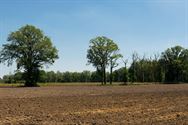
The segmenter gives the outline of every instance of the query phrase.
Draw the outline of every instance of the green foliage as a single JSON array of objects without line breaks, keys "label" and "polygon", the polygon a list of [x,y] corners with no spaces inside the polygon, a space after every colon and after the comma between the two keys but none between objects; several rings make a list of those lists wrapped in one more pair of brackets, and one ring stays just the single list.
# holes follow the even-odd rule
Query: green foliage
[{"label": "green foliage", "polygon": [[164,73],[165,77],[165,81],[168,82],[182,82],[187,81],[188,74],[188,49],[186,49],[180,46],[174,46],[176,47],[169,48],[164,52],[162,53],[161,58],[161,63]]},{"label": "green foliage", "polygon": [[39,77],[38,81],[43,82],[41,83],[46,83],[47,81],[47,76],[45,71],[44,70],[40,70],[39,73]]},{"label": "green foliage", "polygon": [[134,82],[137,81],[136,70],[137,65],[136,64],[138,60],[138,55],[135,51],[132,55],[132,63],[129,69],[129,74],[130,82]]},{"label": "green foliage", "polygon": [[14,73],[16,74],[11,75],[7,75],[3,76],[2,82],[11,84],[12,83],[22,83],[23,81],[23,73],[18,71],[19,72]]},{"label": "green foliage", "polygon": [[146,57],[141,58],[138,56],[139,55],[134,53],[132,57],[133,59],[132,63],[129,69],[129,77],[131,82],[164,82],[171,83],[184,82],[188,82],[188,49],[186,49],[180,46],[174,46],[176,47],[168,48],[166,51],[162,52],[161,56],[154,55],[155,58],[154,59],[150,58],[144,58]]},{"label": "green foliage", "polygon": [[6,75],[4,76],[3,77],[3,82],[8,83],[15,83],[13,77],[13,75]]},{"label": "green foliage", "polygon": [[106,68],[110,65],[111,65],[111,69],[117,65],[116,60],[122,56],[119,54],[118,53],[119,48],[118,48],[117,44],[114,43],[114,41],[106,37],[102,36],[103,37],[97,37],[93,39],[90,40],[90,44],[89,48],[87,52],[88,63],[93,65],[93,66],[97,68],[97,71],[101,73],[102,79],[102,83],[106,84]]},{"label": "green foliage", "polygon": [[91,80],[89,81],[94,82],[100,82],[102,78],[101,76],[101,72],[97,71],[93,72],[91,74]]},{"label": "green foliage", "polygon": [[110,84],[112,84],[113,78],[113,68],[117,67],[118,65],[117,61],[118,59],[124,57],[120,54],[119,53],[119,49],[117,45],[114,45],[113,50],[113,51],[110,56],[109,59],[110,57]]},{"label": "green foliage", "polygon": [[92,73],[89,71],[83,71],[80,75],[80,82],[90,82],[91,76]]},{"label": "green foliage", "polygon": [[2,78],[0,78],[0,83],[3,83],[4,82]]},{"label": "green foliage", "polygon": [[42,66],[46,64],[46,65],[53,64],[54,62],[58,57],[56,48],[52,46],[52,43],[49,37],[45,36],[41,30],[31,25],[27,25],[17,30],[19,31],[12,32],[8,37],[8,39],[9,43],[3,45],[3,49],[0,53],[0,63],[3,62],[8,62],[8,66],[12,64],[14,60],[15,61],[16,61],[18,70],[24,69],[24,74],[23,76],[25,81],[25,85],[28,86],[37,86],[36,82],[37,84],[39,73],[39,69],[43,67]]},{"label": "green foliage", "polygon": [[47,78],[46,82],[56,82],[56,75],[54,71],[51,71],[46,73]]},{"label": "green foliage", "polygon": [[129,78],[128,75],[128,71],[126,67],[123,67],[119,69],[114,71],[113,74],[113,78],[114,82],[124,82],[124,83],[128,82]]},{"label": "green foliage", "polygon": [[129,73],[131,80],[131,82],[161,82],[161,68],[159,63],[158,60],[142,57],[144,58],[138,58],[138,60],[137,60],[133,63],[131,65],[129,69]]}]

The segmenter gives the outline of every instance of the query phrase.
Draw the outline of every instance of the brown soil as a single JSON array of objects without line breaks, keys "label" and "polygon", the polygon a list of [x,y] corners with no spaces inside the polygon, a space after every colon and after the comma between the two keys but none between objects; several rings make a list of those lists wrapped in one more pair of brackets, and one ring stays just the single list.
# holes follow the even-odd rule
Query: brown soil
[{"label": "brown soil", "polygon": [[78,125],[82,124],[87,125],[111,125],[123,125],[132,124],[134,125],[139,124],[144,125],[157,124],[168,125],[166,124],[175,125],[188,125],[188,84],[183,84],[179,85],[149,85],[127,86],[56,86],[48,87],[26,88],[0,88],[0,124],[7,125],[16,125],[20,124],[27,125],[71,125]]}]

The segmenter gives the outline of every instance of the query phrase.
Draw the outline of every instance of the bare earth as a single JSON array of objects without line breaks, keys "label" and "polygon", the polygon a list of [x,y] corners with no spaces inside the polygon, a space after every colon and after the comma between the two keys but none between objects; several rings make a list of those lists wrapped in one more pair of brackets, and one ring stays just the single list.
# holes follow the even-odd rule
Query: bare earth
[{"label": "bare earth", "polygon": [[181,84],[179,85],[149,85],[127,86],[52,86],[48,87],[26,88],[0,88],[0,124],[5,125],[21,125],[19,124],[28,125],[80,125],[78,124],[91,125],[111,125],[125,125],[130,124],[137,125],[135,124],[148,125],[152,124],[173,125],[188,125],[188,84]]}]

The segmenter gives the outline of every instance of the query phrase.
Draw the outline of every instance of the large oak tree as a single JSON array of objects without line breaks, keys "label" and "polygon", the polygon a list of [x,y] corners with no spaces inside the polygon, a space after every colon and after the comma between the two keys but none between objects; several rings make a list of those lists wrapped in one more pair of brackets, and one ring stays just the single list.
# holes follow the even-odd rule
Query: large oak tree
[{"label": "large oak tree", "polygon": [[30,25],[27,25],[22,27],[18,30],[9,34],[8,39],[8,43],[3,45],[3,47],[1,51],[0,52],[0,63],[4,62],[8,62],[8,66],[13,64],[12,63],[15,61],[17,65],[17,69],[19,70],[23,69],[24,70],[24,74],[25,86],[37,86],[37,83],[39,75],[39,70],[45,65],[53,64],[56,58],[57,60],[58,56],[58,52],[57,49],[53,46],[51,41],[49,37],[45,36],[43,32],[39,29],[34,26]]}]

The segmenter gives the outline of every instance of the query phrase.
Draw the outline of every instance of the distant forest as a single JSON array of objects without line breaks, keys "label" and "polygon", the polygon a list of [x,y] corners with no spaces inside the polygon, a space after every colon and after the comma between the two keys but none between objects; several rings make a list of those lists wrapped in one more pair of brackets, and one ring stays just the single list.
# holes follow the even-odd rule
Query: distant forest
[{"label": "distant forest", "polygon": [[[174,46],[176,47],[169,48],[167,49],[159,55],[156,54],[149,58],[144,56],[139,56],[136,52],[132,54],[132,58],[131,63],[129,67],[127,65],[127,61],[122,61],[124,62],[124,66],[114,71],[112,75],[112,81],[115,82],[120,82],[124,83],[131,82],[149,82],[170,83],[184,83],[188,82],[188,49],[186,49],[180,46]],[[100,69],[93,72],[89,71],[77,72],[57,72],[51,71],[47,72],[43,70],[40,70],[39,75],[38,82],[44,83],[53,82],[57,82],[61,83],[66,82],[101,82],[102,80]],[[24,82],[23,76],[23,72],[16,72],[15,74],[11,75],[4,75],[2,80],[1,78],[1,82],[10,83],[17,83]],[[106,79],[108,83],[110,80],[110,74],[108,71],[106,74]]]}]

